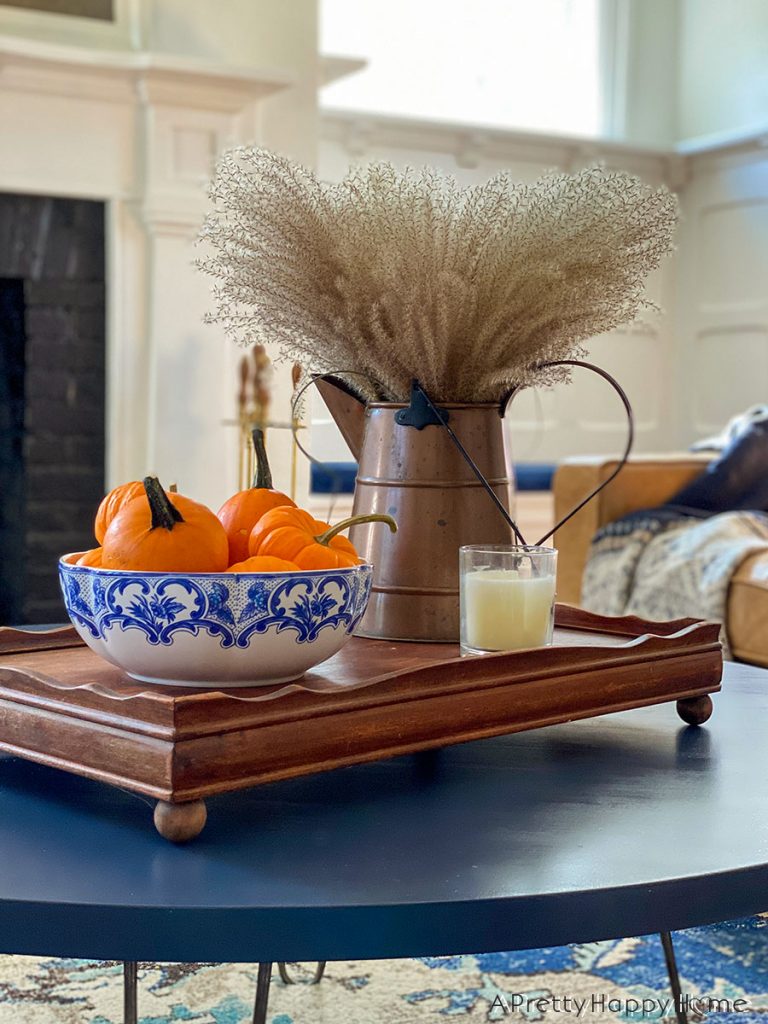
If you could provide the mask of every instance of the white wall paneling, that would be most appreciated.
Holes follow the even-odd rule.
[[[684,411],[685,441],[717,429],[724,420],[754,403],[768,402],[768,150],[763,133],[729,143],[725,140],[701,148],[687,147],[692,172],[685,194],[685,217],[680,240],[680,282],[677,310],[681,371],[688,385],[679,392]]]

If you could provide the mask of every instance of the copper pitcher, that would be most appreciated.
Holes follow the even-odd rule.
[[[368,524],[354,527],[350,536],[360,555],[374,565],[373,588],[367,611],[356,633],[362,636],[397,640],[457,642],[459,638],[458,548],[464,544],[511,544],[511,530],[440,422],[419,426],[408,421],[408,404],[359,402],[352,394],[326,380],[317,380],[317,386],[358,462],[353,514],[387,513],[398,522],[396,535]],[[502,415],[498,404],[440,404],[454,431],[506,509],[511,512],[513,490],[505,454]]]

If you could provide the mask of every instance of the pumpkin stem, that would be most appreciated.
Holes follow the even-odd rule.
[[[142,480],[151,510],[151,529],[162,527],[171,531],[175,525],[184,521],[182,515],[171,502],[157,477],[148,476]]]
[[[363,523],[374,522],[382,522],[388,525],[392,533],[397,532],[397,525],[395,521],[391,516],[383,514],[366,514],[353,516],[343,520],[337,524],[331,527],[321,535],[314,538],[317,543],[327,546],[333,538],[342,531],[352,526]]]
[[[256,470],[253,481],[252,487],[257,488],[272,489],[273,485],[273,481],[266,450],[264,438],[264,431],[259,428],[252,429],[252,439],[254,451],[256,459]]]

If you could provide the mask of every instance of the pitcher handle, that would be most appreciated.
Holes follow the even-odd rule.
[[[623,405],[627,415],[628,428],[626,444],[618,464],[608,477],[604,480],[570,511],[548,532],[536,542],[537,546],[542,545],[548,540],[564,525],[615,479],[626,463],[634,443],[634,416],[628,396],[613,376],[600,367],[582,360],[574,359],[565,359],[538,364],[541,369],[560,366],[571,366],[587,369],[595,373],[607,381],[618,395]],[[503,419],[509,405],[520,389],[516,387],[510,390],[502,399],[499,405],[499,413]]]
[[[299,436],[299,427],[298,408],[305,393],[311,386],[316,385],[321,381],[332,383],[350,397],[358,401],[363,408],[364,403],[338,375],[342,374],[360,377],[377,386],[377,382],[369,375],[359,371],[345,369],[329,371],[319,374],[310,374],[308,379],[294,392],[291,405],[291,428],[293,440],[297,450],[313,465],[325,470],[331,477],[335,476],[326,463],[311,454],[303,444]],[[353,453],[359,460],[359,453]],[[332,497],[338,492],[334,489]]]

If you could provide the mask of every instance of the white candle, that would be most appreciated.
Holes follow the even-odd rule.
[[[550,641],[550,622],[555,593],[555,576],[532,577],[517,570],[490,569],[467,572],[463,581],[463,595],[465,622],[465,637],[463,641],[468,647],[485,651],[499,651],[542,646]]]

